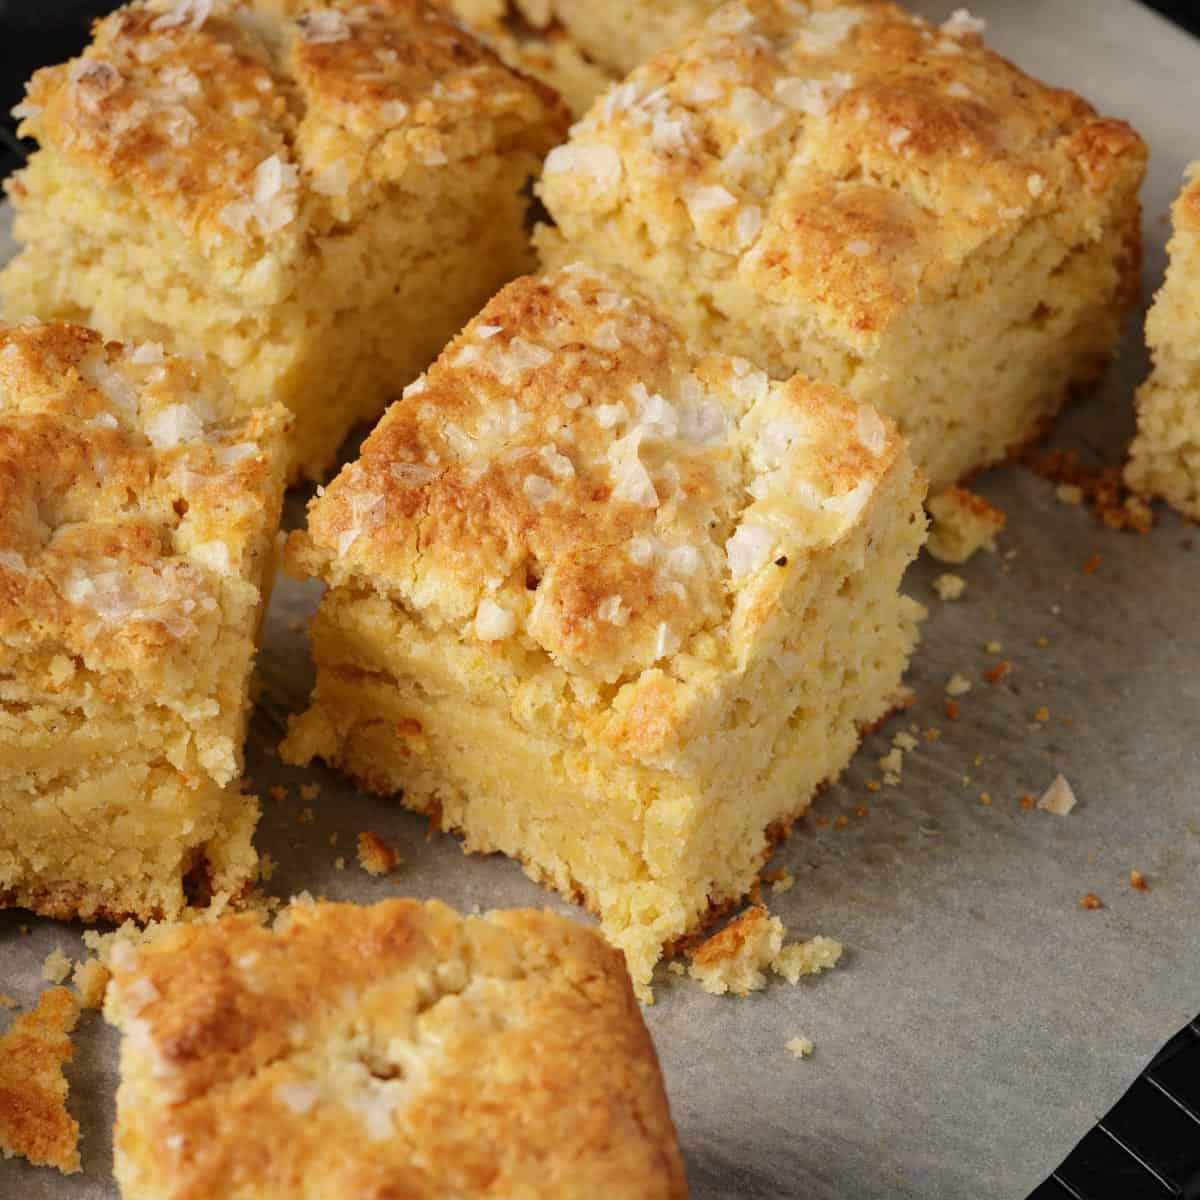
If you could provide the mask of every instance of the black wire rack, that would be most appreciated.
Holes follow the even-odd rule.
[[[1033,1192],[1027,1200],[1200,1200],[1200,1015],[1168,1042],[1108,1114],[1097,1123],[1045,1183]]]

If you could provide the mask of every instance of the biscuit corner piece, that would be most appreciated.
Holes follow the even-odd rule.
[[[575,267],[509,284],[390,410],[352,463],[310,507],[308,530],[289,542],[289,568],[330,584],[312,631],[318,675],[310,710],[294,721],[281,753],[296,763],[322,757],[376,793],[393,793],[464,837],[468,850],[514,855],[530,874],[597,911],[644,998],[660,951],[747,893],[777,837],[845,766],[863,731],[895,707],[920,610],[897,589],[925,534],[924,483],[890,423],[828,388],[799,378],[775,384],[744,360],[694,354],[666,316],[589,268]]]
[[[696,341],[755,361],[782,379],[798,371],[841,388],[896,420],[935,494],[1035,438],[1073,390],[1093,380],[1109,362],[1127,312],[1137,300],[1140,247],[1139,187],[1145,168],[1146,146],[1125,122],[1099,116],[1084,99],[1034,80],[983,46],[978,22],[961,12],[939,29],[891,3],[774,0],[727,4],[683,41],[653,58],[603,97],[546,162],[539,192],[556,225],[536,237],[546,267],[580,259],[631,275],[651,298],[668,305]]]
[[[604,1194],[639,1200],[683,1200],[687,1186],[657,1059],[619,956],[597,933],[551,913],[518,910],[463,918],[436,901],[391,900],[374,906],[293,904],[271,930],[247,914],[187,927],[118,957],[104,1013],[123,1032],[114,1167],[124,1200],[167,1200],[235,1194],[271,1200],[317,1195],[323,1200],[494,1195],[587,1200]]]
[[[279,400],[294,411],[291,476],[323,477],[350,428],[379,416],[395,388],[413,379],[497,288],[531,266],[524,186],[565,131],[568,114],[549,90],[515,73],[423,0],[332,0],[179,0],[175,4],[137,0],[100,21],[83,57],[36,73],[21,107],[22,132],[41,143],[28,166],[6,185],[16,210],[14,234],[25,249],[0,277],[5,313],[77,321],[124,340],[157,340],[176,352],[212,355],[244,400]]]
[[[61,918],[173,917],[192,894],[239,894],[253,879],[257,861],[251,842],[258,804],[239,790],[249,682],[259,623],[272,576],[289,417],[280,406],[243,409],[219,381],[191,362],[164,356],[159,345],[124,346],[72,325],[0,325],[0,742],[0,901]]]
[[[1138,394],[1138,428],[1125,474],[1128,485],[1140,495],[1162,497],[1184,515],[1200,521],[1200,161],[1188,170],[1188,181],[1173,207],[1173,235],[1168,248],[1169,263],[1165,280],[1147,318],[1146,333],[1153,360],[1153,372]]]

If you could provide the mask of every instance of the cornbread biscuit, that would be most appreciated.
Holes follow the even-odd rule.
[[[351,464],[310,507],[308,529],[289,540],[289,568],[330,584],[311,632],[319,675],[309,711],[294,721],[280,753],[293,762],[325,758],[373,792],[403,794],[403,803],[464,836],[467,850],[515,855],[532,876],[589,905],[625,956],[642,997],[661,950],[749,890],[777,835],[846,764],[865,729],[895,707],[920,610],[897,589],[924,536],[923,482],[892,427],[872,411],[802,378],[774,385],[747,361],[692,353],[672,321],[590,269],[577,267],[506,287],[388,413]]]
[[[1174,234],[1168,248],[1170,259],[1166,277],[1147,318],[1146,332],[1154,363],[1153,372],[1138,394],[1138,427],[1125,477],[1130,488],[1144,496],[1161,496],[1184,515],[1200,521],[1200,162],[1189,169],[1189,180],[1173,207]]]
[[[781,379],[799,371],[832,384],[896,419],[934,494],[1036,436],[1073,388],[1104,369],[1137,291],[1140,239],[1138,194],[1146,148],[1126,123],[1099,117],[1082,98],[1038,83],[984,47],[972,22],[961,14],[941,30],[887,2],[751,0],[723,7],[684,42],[650,60],[599,102],[547,160],[539,192],[558,228],[542,227],[536,239],[548,267],[579,259],[628,273],[676,316],[696,342],[747,357]]]
[[[197,364],[164,356],[159,345],[122,346],[76,326],[0,326],[0,902],[62,917],[174,916],[186,902],[185,879],[193,895],[240,892],[256,871],[251,839],[258,803],[238,790],[256,636],[272,574],[283,482],[287,412],[278,406],[245,407]]]
[[[114,1169],[125,1200],[440,1200],[445,1197],[680,1200],[687,1187],[656,1056],[618,955],[594,932],[548,912],[514,911],[462,918],[441,903],[392,900],[370,907],[295,904],[271,930],[246,915],[225,918],[216,925],[182,927],[151,945],[120,954],[104,1012],[123,1032]]]
[[[516,75],[423,0],[336,0],[322,8],[312,0],[181,0],[130,4],[96,24],[93,43],[79,60],[37,72],[29,86],[21,129],[42,147],[6,186],[17,211],[13,232],[25,249],[0,278],[0,294],[9,315],[80,320],[115,338],[156,340],[180,352],[214,356],[244,401],[281,401],[295,412],[291,474],[318,478],[330,466],[349,429],[380,414],[395,388],[412,379],[491,294],[530,263],[524,185],[565,129],[567,112],[546,88]]]
[[[79,1126],[66,1107],[69,1086],[63,1074],[63,1065],[75,1055],[70,1035],[79,1017],[79,1004],[66,988],[58,987],[45,990],[34,1010],[16,1018],[8,1031],[0,1038],[0,1153],[5,1158],[21,1155],[36,1165],[51,1166],[68,1175],[80,1171],[78,1144]]]

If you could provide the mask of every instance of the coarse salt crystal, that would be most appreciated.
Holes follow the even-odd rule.
[[[145,434],[155,449],[169,449],[186,442],[196,441],[202,438],[204,433],[203,423],[196,411],[186,404],[172,404],[159,410],[145,420]]]
[[[763,227],[763,218],[761,210],[755,206],[748,206],[740,210],[735,223],[735,229],[740,245],[744,247],[750,244],[757,238]]]
[[[822,501],[821,507],[824,511],[832,512],[845,518],[850,522],[855,521],[862,512],[874,491],[874,484],[869,480],[863,480],[851,490],[839,496],[831,496]]]
[[[838,48],[846,39],[851,31],[864,19],[865,13],[852,9],[836,8],[825,10],[810,10],[806,15],[805,25],[797,34],[796,42],[806,53],[814,55],[825,54]]]
[[[899,127],[891,131],[888,138],[888,143],[891,149],[897,150],[910,139],[912,135],[910,129],[903,127]]]
[[[859,239],[855,239],[848,243],[846,248],[849,253],[857,257],[865,257],[872,253],[872,247],[869,241]]]
[[[226,574],[230,573],[231,561],[228,547],[224,542],[217,540],[211,540],[192,546],[190,557],[220,574]]]
[[[753,137],[761,136],[778,126],[783,119],[783,112],[780,107],[750,88],[740,87],[734,91],[730,103],[730,109],[733,120]]]
[[[612,147],[602,145],[568,144],[554,148],[546,158],[543,170],[545,176],[570,174],[587,178],[603,192],[614,190],[620,182],[623,168],[620,156]]]
[[[618,423],[629,419],[629,413],[624,403],[618,402],[593,406],[590,410],[592,417],[601,428],[608,429],[615,427]]]
[[[394,479],[404,487],[420,487],[430,482],[437,477],[438,472],[430,466],[420,463],[397,462],[390,465],[389,472]]]
[[[612,498],[648,508],[656,508],[660,501],[653,482],[640,458],[640,445],[645,433],[641,427],[632,430],[625,436],[613,442],[607,453],[613,485]]]
[[[1046,189],[1046,181],[1044,177],[1036,173],[1030,175],[1027,180],[1027,188],[1031,196],[1035,198],[1040,197]]]
[[[571,459],[560,453],[556,447],[552,445],[542,446],[538,456],[551,474],[560,479],[566,479],[574,477],[575,469]]]
[[[314,1107],[320,1095],[320,1084],[315,1082],[284,1082],[276,1085],[274,1089],[274,1096],[291,1111],[297,1115],[303,1116],[308,1114]]]
[[[475,326],[474,331],[474,335],[481,340],[487,340],[495,336],[502,331],[502,326],[493,324],[480,324]]]
[[[673,654],[679,649],[681,642],[678,634],[669,624],[662,622],[657,626],[654,656],[656,661]]]
[[[350,173],[344,160],[337,160],[321,169],[313,175],[311,185],[313,192],[322,195],[333,197],[339,197],[347,194],[350,186]]]
[[[618,627],[622,627],[627,624],[630,616],[630,610],[624,606],[622,597],[618,595],[611,595],[603,600],[597,607],[597,615],[601,620]]]
[[[776,541],[776,536],[773,531],[763,526],[751,523],[742,523],[728,540],[725,548],[731,574],[735,581],[740,580],[761,568],[771,557]]]
[[[497,641],[506,639],[514,633],[516,628],[516,620],[512,613],[495,601],[485,598],[479,602],[474,624],[475,633],[478,638],[485,641]]]
[[[426,390],[427,384],[426,376],[422,375],[404,388],[402,392],[402,398],[407,399],[420,394]]]
[[[524,481],[523,486],[523,491],[526,497],[535,508],[540,508],[554,496],[555,490],[553,483],[549,480],[539,475],[528,475]]]
[[[718,185],[696,187],[686,194],[685,201],[694,224],[704,214],[736,205],[737,201],[736,197],[724,187]]]
[[[946,88],[947,94],[953,97],[963,99],[971,99],[974,95],[971,90],[959,81],[955,80],[948,84]]]
[[[887,426],[876,410],[866,405],[861,405],[856,416],[855,433],[858,441],[874,456],[879,457],[887,447]]]

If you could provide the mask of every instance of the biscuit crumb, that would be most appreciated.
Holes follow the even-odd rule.
[[[980,792],[979,801],[980,804],[986,807],[992,806],[993,802],[992,798],[987,791]]]
[[[680,960],[671,960],[668,964],[668,970],[673,974],[680,976],[685,976],[687,972],[685,965]]]
[[[1033,715],[1033,721],[1040,723],[1044,723],[1050,720],[1050,711],[1047,705],[1042,705],[1037,709]]]
[[[946,717],[950,720],[955,721],[959,720],[961,712],[959,704],[955,701],[947,698],[944,702],[944,710]]]
[[[939,598],[945,601],[953,601],[961,598],[966,589],[966,581],[959,575],[947,572],[939,575],[933,580],[933,587]]]
[[[1098,570],[1102,563],[1102,557],[1099,553],[1095,553],[1083,563],[1080,569],[1084,573],[1089,575],[1094,573]]]
[[[1003,660],[983,673],[983,678],[989,683],[994,685],[999,683],[1011,673],[1012,667],[1011,663],[1007,660]]]
[[[981,549],[995,551],[995,538],[1004,528],[1007,522],[1006,514],[988,501],[964,488],[951,487],[928,500],[927,507],[932,519],[932,526],[927,545],[930,554],[939,561],[955,564],[964,563]]]
[[[1079,899],[1079,907],[1086,910],[1097,910],[1105,907],[1104,903],[1095,893],[1089,892]]]
[[[1043,453],[1035,449],[1021,455],[1018,460],[1035,473],[1057,484],[1056,493],[1061,502],[1078,503],[1072,498],[1078,491],[1081,503],[1085,501],[1105,526],[1118,530],[1129,530],[1144,534],[1153,526],[1155,518],[1152,507],[1139,497],[1130,493],[1123,482],[1123,467],[1119,464],[1088,466],[1081,465],[1077,452],[1057,450]]]
[[[995,640],[991,640],[983,644],[984,652],[988,654],[1001,654],[1003,650],[1003,644]]]
[[[72,962],[57,946],[44,960],[41,967],[41,975],[44,980],[53,984],[61,984],[71,972]]]
[[[320,796],[321,790],[320,784],[314,783],[307,783],[300,786],[299,791],[302,801],[310,802],[316,799]]]
[[[306,806],[297,814],[296,821],[297,825],[312,825],[315,821],[315,813],[312,808]]]
[[[268,788],[268,794],[272,800],[282,802],[288,798],[288,792],[287,788],[281,785],[276,785]]]
[[[900,731],[893,736],[892,745],[905,752],[909,752],[915,750],[919,745],[918,739],[912,735],[904,731]]]
[[[1056,496],[1061,503],[1072,506],[1078,506],[1082,504],[1084,497],[1083,489],[1075,484],[1063,483],[1056,487]]]
[[[81,1008],[92,1010],[101,1009],[111,972],[96,958],[88,958],[76,964],[72,976],[72,982],[76,990]]]
[[[766,987],[768,969],[795,985],[802,976],[818,974],[835,966],[842,956],[843,948],[836,940],[819,935],[807,941],[784,944],[787,931],[780,918],[770,916],[765,906],[755,906],[748,909],[719,932],[706,940],[692,953],[689,975],[698,980],[705,991],[718,996],[729,992],[743,996]]]
[[[809,1038],[802,1036],[797,1036],[788,1040],[785,1047],[793,1057],[799,1059],[810,1057],[813,1053],[814,1045]]]
[[[791,889],[795,883],[795,877],[785,869],[779,869],[763,875],[764,881],[770,883],[773,894],[781,894]]]
[[[950,677],[945,686],[944,690],[946,695],[952,697],[956,697],[964,695],[970,691],[972,686],[971,682],[962,675],[956,673]]]
[[[343,871],[346,866],[346,861],[344,856],[339,856],[335,858],[334,865],[336,870]]]
[[[1129,882],[1131,887],[1136,890],[1144,892],[1151,890],[1150,885],[1143,873],[1136,869],[1132,869],[1129,874]]]
[[[1077,802],[1073,790],[1068,782],[1062,774],[1058,774],[1037,802],[1037,808],[1061,816],[1066,816],[1072,811]]]
[[[1031,793],[1024,793],[1020,799],[1020,805],[1022,809],[1029,810],[1033,810],[1036,806],[1036,799]]]
[[[80,1171],[78,1144],[79,1126],[66,1109],[68,1085],[61,1067],[72,1058],[75,1049],[70,1037],[80,1012],[75,998],[67,988],[56,987],[44,991],[35,1009],[16,1018],[7,1032],[0,1039],[0,1150],[5,1158],[18,1155],[37,1165],[51,1166],[68,1175]]]
[[[896,786],[901,782],[903,770],[904,756],[903,751],[896,746],[891,751],[879,758],[878,762],[883,774],[883,783],[888,786]]]
[[[382,876],[394,869],[401,861],[400,855],[373,831],[359,832],[357,840],[357,858],[362,869],[372,876]]]

